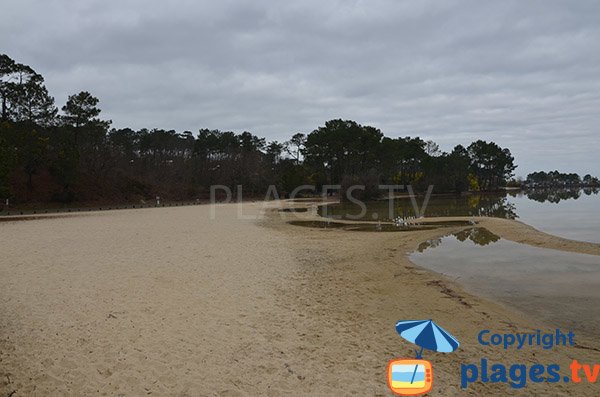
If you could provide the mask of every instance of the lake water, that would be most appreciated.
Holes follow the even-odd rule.
[[[597,190],[580,190],[576,191],[511,193],[496,195],[432,196],[427,203],[424,197],[418,197],[414,200],[406,198],[394,200],[391,206],[389,201],[368,202],[366,212],[359,219],[355,218],[360,212],[358,205],[345,203],[320,207],[319,212],[322,216],[354,220],[374,220],[389,221],[397,217],[413,217],[421,213],[426,217],[453,216],[489,216],[520,220],[545,232],[570,239],[600,243],[600,196]]]
[[[546,201],[538,201],[523,194],[519,194],[514,197],[508,196],[507,200],[514,205],[518,219],[545,232],[574,240],[600,243],[600,196],[597,192],[588,194],[581,192],[580,196],[563,199],[557,202]]]
[[[411,254],[410,259],[417,265],[445,275],[459,283],[469,292],[502,302],[546,323],[552,328],[558,327],[594,338],[600,333],[600,256],[570,253],[525,245],[503,239],[486,229],[474,226],[438,239],[423,242],[415,253]],[[397,217],[411,218],[422,214],[427,217],[470,216],[488,216],[520,220],[545,232],[570,239],[600,243],[600,196],[597,191],[580,190],[557,192],[519,192],[496,195],[434,196],[426,204],[423,196],[415,199],[395,199],[390,209],[390,201],[368,202],[366,211],[359,219],[355,219],[360,210],[357,205],[345,204],[324,206],[319,209],[319,214],[330,218],[390,221]]]
[[[411,254],[410,259],[419,266],[441,273],[463,285],[466,290],[478,295],[489,297],[507,304],[546,322],[550,327],[561,327],[594,337],[600,333],[600,256],[570,253],[534,247],[505,240],[483,228],[474,227],[441,238],[424,242],[415,253]]]

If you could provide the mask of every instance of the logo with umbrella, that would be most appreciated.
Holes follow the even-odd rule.
[[[387,377],[388,385],[393,392],[399,395],[406,396],[412,396],[424,394],[431,390],[433,383],[433,370],[430,362],[422,359],[423,350],[425,349],[433,351],[447,353],[455,351],[459,346],[458,340],[448,332],[436,324],[431,320],[408,320],[396,322],[396,330],[403,338],[421,348],[415,349],[416,359],[395,359],[390,361],[388,365]]]

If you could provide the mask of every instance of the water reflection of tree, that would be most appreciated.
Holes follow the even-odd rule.
[[[518,218],[514,204],[510,203],[505,196],[489,194],[491,195],[474,195],[447,197],[432,197],[424,209],[425,217],[477,216],[499,217],[502,218],[513,219]],[[397,200],[395,208],[395,215],[402,217],[415,215],[410,200]],[[420,206],[423,203],[419,202]]]
[[[554,203],[559,203],[560,201],[572,199],[576,200],[580,198],[582,193],[586,195],[598,194],[599,190],[597,187],[587,187],[583,189],[530,189],[525,192],[526,197],[532,200],[543,203],[547,202]]]
[[[453,234],[459,241],[463,242],[467,240],[471,240],[473,242],[477,245],[483,246],[491,244],[496,242],[500,240],[500,236],[496,235],[485,228],[475,227],[476,228],[467,229]]]
[[[425,207],[423,197],[417,197],[417,205],[426,217],[482,216],[512,219],[518,218],[516,206],[507,199],[511,197],[524,196],[531,200],[539,202],[546,202],[557,203],[563,200],[577,199],[583,194],[588,195],[600,193],[600,189],[596,187],[589,187],[582,189],[530,189],[523,191],[509,191],[504,194],[473,194],[461,196],[432,196]],[[412,201],[408,198],[394,199],[393,206],[393,214],[389,214],[389,201],[367,202],[367,213],[363,219],[368,220],[376,219],[385,220],[390,220],[396,217],[407,218],[417,216],[414,210]],[[354,215],[360,213],[361,208],[354,204],[345,203],[334,206],[328,206],[326,209],[329,216],[336,215],[346,219],[349,214]],[[323,214],[325,210],[321,209],[319,213]]]
[[[481,216],[505,218],[510,219],[514,219],[518,217],[515,205],[509,202],[505,196],[491,195],[484,195],[480,197],[476,215]]]
[[[492,244],[500,240],[500,236],[496,235],[485,228],[479,227],[474,227],[450,234],[458,240],[462,242],[469,240],[475,244],[481,246]],[[428,249],[438,247],[442,242],[442,238],[434,238],[426,241],[420,244],[417,249],[418,252],[423,252]]]

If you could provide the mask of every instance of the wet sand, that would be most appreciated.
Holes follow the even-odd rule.
[[[218,205],[216,220],[209,220],[210,206],[110,211],[87,216],[0,223],[0,395],[170,395],[390,395],[384,380],[388,359],[413,356],[413,349],[394,332],[396,320],[432,318],[459,338],[462,347],[452,354],[426,353],[434,364],[436,381],[431,396],[468,395],[597,395],[597,387],[583,384],[533,384],[520,392],[498,384],[474,384],[465,391],[459,389],[460,363],[477,362],[482,356],[499,363],[558,363],[566,367],[572,358],[585,362],[598,362],[597,341],[578,340],[579,348],[531,349],[506,353],[500,348],[478,346],[475,336],[480,329],[491,329],[501,333],[549,328],[499,304],[467,294],[459,286],[437,274],[418,268],[406,258],[422,241],[446,234],[449,228],[402,233],[376,233],[302,228],[285,223],[290,219],[308,219],[315,214],[268,211],[264,220],[239,219],[237,205]],[[509,240],[568,251],[600,254],[600,246],[554,238],[513,220],[480,219],[481,225]],[[244,215],[260,213],[263,203],[243,204]]]

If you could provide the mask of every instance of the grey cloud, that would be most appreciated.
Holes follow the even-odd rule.
[[[0,16],[0,49],[41,72],[60,105],[68,94],[85,89],[100,97],[104,116],[113,120],[115,126],[175,128],[194,131],[203,127],[251,131],[281,141],[298,131],[309,132],[328,119],[342,117],[377,126],[388,136],[418,135],[438,141],[444,150],[479,139],[495,140],[515,153],[521,175],[536,169],[557,168],[569,171],[600,173],[595,153],[599,145],[600,65],[600,29],[597,22],[600,4],[593,1],[514,1],[492,2],[470,1],[299,1],[295,2],[249,1],[182,1],[168,2],[126,1],[117,2],[56,0],[44,2],[7,0]]]

